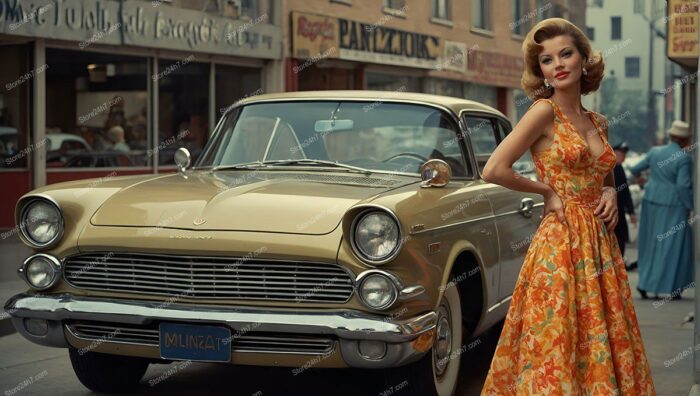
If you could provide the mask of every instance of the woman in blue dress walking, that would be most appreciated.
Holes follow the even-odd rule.
[[[637,177],[643,170],[650,169],[651,173],[646,185],[642,205],[638,241],[639,259],[638,257],[639,282],[637,288],[643,299],[648,298],[647,292],[671,294],[674,299],[680,299],[682,290],[691,286],[694,279],[694,269],[692,261],[692,241],[690,225],[696,220],[690,217],[690,213],[693,208],[692,175],[692,158],[687,152],[691,137],[688,124],[676,119],[668,131],[670,142],[665,145],[652,148],[641,162],[631,168],[631,172]]]

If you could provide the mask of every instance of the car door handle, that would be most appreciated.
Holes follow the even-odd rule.
[[[519,211],[523,216],[527,217],[531,217],[533,213],[534,204],[534,200],[531,198],[527,198],[522,198]]]

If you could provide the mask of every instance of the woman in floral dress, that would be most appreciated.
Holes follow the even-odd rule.
[[[481,395],[654,395],[655,391],[632,300],[626,271],[614,230],[618,218],[613,170],[616,162],[615,154],[608,143],[608,125],[605,117],[582,108],[580,96],[597,90],[603,75],[604,63],[600,53],[592,50],[589,41],[580,29],[564,19],[553,18],[542,21],[532,28],[523,43],[525,69],[521,83],[528,95],[536,100],[513,130],[494,152],[484,169],[483,179],[517,191],[541,193],[544,197],[543,218],[527,252],[483,390]],[[529,148],[532,154],[540,182],[520,177],[511,167]]]

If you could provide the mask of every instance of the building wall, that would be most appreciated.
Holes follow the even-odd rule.
[[[585,5],[577,4],[575,13],[569,11],[569,1],[542,2],[535,0],[521,0],[521,15],[514,19],[513,1],[504,2],[508,7],[500,7],[501,3],[491,2],[491,31],[486,32],[472,27],[472,3],[468,1],[450,1],[450,22],[442,23],[431,18],[433,1],[421,0],[405,0],[405,15],[401,16],[387,10],[382,1],[337,0],[285,0],[283,26],[283,38],[284,58],[294,58],[293,50],[292,11],[334,17],[413,32],[438,36],[443,40],[464,43],[468,51],[482,51],[491,54],[488,61],[484,61],[480,73],[472,73],[471,69],[465,72],[438,68],[426,69],[374,64],[370,62],[362,65],[344,62],[344,67],[357,68],[363,67],[367,70],[385,73],[400,72],[410,77],[421,78],[423,83],[417,85],[409,81],[407,87],[425,92],[447,94],[460,97],[460,92],[469,99],[495,101],[495,96],[515,98],[514,90],[519,91],[522,71],[522,38],[539,19],[556,16],[573,18],[576,24],[585,26]],[[496,94],[480,88],[448,86],[462,82],[497,87],[505,92]],[[504,112],[514,121],[525,111],[507,103],[500,110]],[[521,24],[522,35],[516,35],[513,28]],[[439,64],[449,63],[449,58],[442,56]],[[510,65],[510,70],[506,73],[500,63]],[[466,96],[480,91],[487,96]],[[300,89],[293,84],[286,83],[289,89]],[[329,63],[339,65],[337,61],[325,61]],[[287,73],[287,77],[296,77],[291,73]],[[520,100],[521,106],[527,103]]]
[[[636,90],[645,95],[647,91],[647,83],[649,76],[649,39],[650,31],[649,24],[643,16],[634,12],[634,0],[605,0],[602,8],[590,5],[587,10],[587,26],[595,28],[595,35],[592,41],[594,48],[604,53],[607,75],[614,73],[621,89]],[[652,54],[654,62],[654,85],[655,89],[661,88],[664,80],[665,48],[665,41],[657,37],[654,42],[654,53]],[[640,76],[636,78],[625,77],[625,57],[636,57],[640,57]],[[622,18],[622,40],[611,40],[612,28],[611,17],[618,16]],[[657,18],[663,16],[658,9],[662,2],[657,0],[654,12]],[[646,2],[647,6],[644,11],[646,15],[651,15],[652,2]],[[657,21],[657,29],[663,30],[662,21]]]

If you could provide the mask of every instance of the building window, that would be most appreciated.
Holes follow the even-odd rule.
[[[593,0],[589,2],[589,6],[601,8],[603,7],[603,0]]]
[[[403,9],[406,5],[406,0],[384,0],[384,5],[385,7],[390,9],[399,10]]]
[[[491,30],[490,2],[487,0],[472,0],[472,26],[476,28],[487,30]]]
[[[622,28],[621,24],[622,22],[621,17],[617,16],[613,17],[611,17],[611,39],[614,40],[620,40],[622,35]]]
[[[374,72],[366,72],[366,89],[369,90],[391,91],[406,92],[421,92],[421,79],[417,77]]]
[[[262,93],[261,82],[261,73],[260,69],[225,65],[216,65],[215,73],[216,85],[215,91],[217,114],[217,120],[232,106],[244,98],[258,95]]]
[[[640,57],[625,57],[625,77],[632,78],[636,78],[640,77]]]
[[[519,35],[524,35],[525,29],[523,25],[525,21],[523,14],[525,7],[522,0],[512,0],[512,29],[513,33]]]
[[[47,168],[79,167],[88,168],[111,167],[142,167],[151,165],[151,140],[149,135],[148,104],[148,62],[146,58],[80,51],[76,51],[48,48],[46,52],[46,105]]]
[[[174,152],[180,147],[188,148],[195,162],[208,138],[209,128],[209,81],[210,63],[196,63],[194,54],[186,58],[178,60],[159,60],[159,74],[153,78],[158,82],[158,106],[159,126],[157,148],[158,146],[158,165],[174,165]]]
[[[595,28],[593,27],[586,27],[586,34],[588,38],[590,41],[594,41],[595,39]]]
[[[30,71],[30,61],[31,47],[27,45],[6,45],[2,47],[4,59],[0,64],[0,79],[4,84],[0,93],[0,168],[27,168],[27,158],[32,155],[27,139],[29,132],[30,118],[31,112],[29,106],[32,88],[32,82],[29,77],[40,72],[46,72],[48,69]],[[3,185],[3,189],[8,187]]]
[[[536,4],[537,6],[537,20],[540,21],[554,16],[553,3],[549,0],[537,0]]]
[[[451,17],[449,9],[450,4],[449,0],[433,0],[433,14],[432,12],[433,17],[450,21]]]

